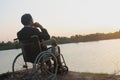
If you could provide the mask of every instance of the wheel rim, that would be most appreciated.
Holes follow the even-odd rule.
[[[12,68],[13,76],[21,79],[26,78],[30,78],[28,77],[32,72],[32,64],[30,63],[24,62],[23,55],[23,54],[21,53],[17,55],[13,62]]]
[[[47,79],[55,78],[57,73],[57,69],[58,65],[57,64],[57,59],[56,58],[53,54],[46,52],[44,53],[43,54],[39,56],[38,54],[38,58],[37,56],[36,60],[34,64],[34,70],[37,78],[41,78],[44,79],[42,78]],[[53,63],[52,60],[54,60],[54,64],[55,66],[54,71],[52,70],[53,64],[51,64],[51,69],[49,69],[49,67],[47,63],[46,64],[47,59],[44,59],[46,55],[49,56],[49,59],[51,63]],[[40,64],[41,65],[38,64],[39,62]],[[42,60],[42,64],[41,62]],[[51,57],[52,57],[52,58],[51,59]],[[40,72],[40,73],[39,74],[39,72]]]

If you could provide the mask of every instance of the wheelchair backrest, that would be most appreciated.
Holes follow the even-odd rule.
[[[20,44],[22,50],[23,56],[25,62],[32,62],[33,63],[38,54],[41,52],[41,47],[40,42],[38,38],[39,37],[32,37],[28,40],[24,40],[20,41],[19,40]]]

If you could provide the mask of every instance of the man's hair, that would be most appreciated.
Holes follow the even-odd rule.
[[[21,18],[21,23],[24,25],[29,25],[31,20],[32,20],[32,16],[29,14],[24,14]]]

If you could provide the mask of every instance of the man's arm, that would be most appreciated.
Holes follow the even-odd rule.
[[[40,28],[42,32],[41,32],[37,29],[36,29],[39,35],[39,37],[45,40],[51,39],[50,38],[50,36],[46,29],[41,26],[43,25],[40,25],[40,24],[36,22],[36,23],[33,24],[34,27],[36,27]]]
[[[41,29],[42,32],[40,33],[44,36],[41,36],[46,40],[50,39],[50,36],[46,29]]]

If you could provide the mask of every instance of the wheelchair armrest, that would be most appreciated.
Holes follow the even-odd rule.
[[[40,38],[36,35],[32,35],[31,38],[35,38],[39,39]]]
[[[53,46],[57,46],[56,40],[52,38],[52,39],[41,42],[41,44],[49,45],[49,44]]]

